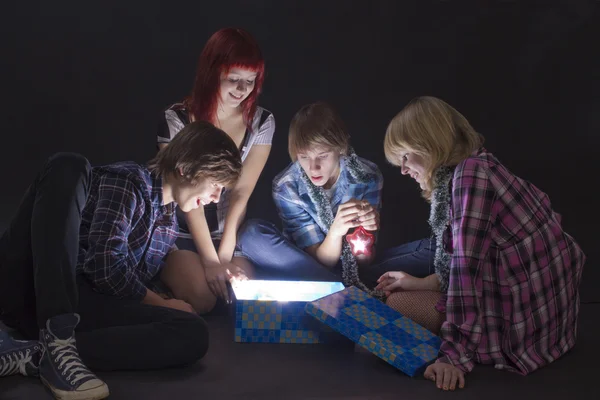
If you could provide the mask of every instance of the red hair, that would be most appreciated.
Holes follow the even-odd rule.
[[[244,121],[250,128],[257,106],[257,99],[263,87],[265,63],[261,51],[255,39],[246,31],[236,28],[226,28],[218,31],[211,36],[200,55],[192,94],[185,101],[186,107],[194,117],[196,121],[203,120],[215,124],[220,87],[221,73],[227,73],[232,68],[236,67],[250,70],[256,73],[255,85],[252,91],[241,104]]]

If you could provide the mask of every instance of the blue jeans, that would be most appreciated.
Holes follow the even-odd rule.
[[[341,262],[333,268],[328,268],[320,263],[308,253],[298,247],[291,241],[283,236],[274,224],[263,220],[250,219],[240,229],[238,233],[238,245],[242,253],[254,264],[257,279],[284,279],[330,281],[341,281]],[[387,271],[403,271],[417,277],[425,277],[434,272],[433,260],[435,252],[435,245],[430,239],[424,239],[395,247],[387,250],[377,257],[372,265],[361,268],[360,274],[363,281],[367,286],[374,287],[378,278]]]
[[[378,278],[386,272],[393,271],[402,271],[418,278],[423,278],[432,274],[435,272],[433,263],[435,254],[435,241],[428,239],[421,239],[387,249],[378,254],[372,265],[362,269],[360,273],[361,278],[367,286],[375,286]]]

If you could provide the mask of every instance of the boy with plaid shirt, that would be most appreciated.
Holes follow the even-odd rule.
[[[374,254],[354,256],[349,250],[345,235],[359,226],[374,233],[378,232],[383,178],[376,164],[356,155],[350,145],[348,135],[339,116],[328,104],[320,102],[305,106],[298,111],[291,122],[288,147],[292,162],[288,167],[276,176],[273,182],[273,198],[283,225],[283,234],[271,223],[260,220],[249,220],[240,231],[238,242],[242,253],[256,266],[255,277],[275,277],[308,280],[342,280],[346,285],[375,286],[377,278],[386,270],[408,270],[416,276],[428,276],[434,250],[429,240],[421,240],[390,249],[378,257]],[[362,285],[361,278],[365,279],[366,285]]]
[[[0,315],[5,324],[15,329],[28,340],[18,341],[0,331],[0,377],[20,373],[39,377],[58,399],[100,399],[109,396],[108,386],[89,370],[154,369],[191,364],[203,357],[208,348],[208,333],[205,321],[198,316],[185,295],[166,298],[153,289],[165,266],[165,257],[173,250],[177,232],[175,206],[187,211],[219,199],[222,188],[236,183],[241,171],[241,158],[235,143],[224,132],[205,122],[196,122],[189,125],[146,166],[125,162],[91,168],[89,162],[81,155],[64,153],[51,157],[28,190],[11,224],[0,240]]]

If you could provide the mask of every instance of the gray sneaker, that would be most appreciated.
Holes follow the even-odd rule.
[[[38,370],[40,359],[42,355],[42,347],[38,341],[26,341],[13,339],[7,332],[0,331],[0,377],[14,375],[19,373],[25,376],[38,376]]]
[[[39,370],[41,380],[52,392],[56,399],[63,400],[92,400],[103,399],[109,396],[108,386],[88,369],[83,363],[78,353],[74,333],[75,328],[79,321],[79,314],[64,314],[49,319],[46,324],[46,329],[40,330],[40,341],[44,347],[45,351],[41,360]]]

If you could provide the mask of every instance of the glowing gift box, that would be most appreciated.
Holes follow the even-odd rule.
[[[235,295],[235,342],[287,343],[326,343],[345,338],[317,321],[304,311],[307,303],[340,291],[344,289],[343,283],[339,282],[248,280],[232,283],[232,288]]]
[[[426,367],[437,358],[441,343],[441,339],[425,328],[378,300],[370,296],[356,287],[349,287],[341,291],[307,304],[306,312],[322,322],[410,376],[414,376],[423,372]]]

